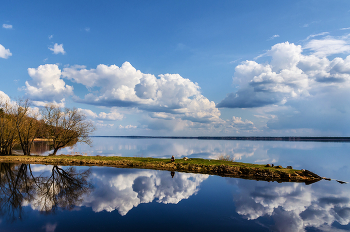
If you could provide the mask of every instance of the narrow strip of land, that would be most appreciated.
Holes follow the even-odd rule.
[[[75,166],[110,166],[122,168],[130,168],[149,169],[164,170],[197,173],[235,177],[239,178],[260,180],[284,182],[300,182],[311,183],[316,182],[322,179],[321,177],[307,170],[297,170],[284,168],[280,166],[270,167],[264,165],[218,160],[211,160],[195,158],[187,159],[178,159],[173,162],[169,159],[130,157],[124,157],[84,156],[78,156],[61,155],[57,156],[0,156],[0,162],[36,164],[66,165]]]

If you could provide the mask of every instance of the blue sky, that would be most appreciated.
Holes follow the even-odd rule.
[[[3,99],[23,97],[31,99],[35,108],[54,101],[62,106],[79,108],[97,127],[96,135],[138,135],[231,136],[242,135],[267,136],[350,136],[349,100],[350,94],[350,34],[350,2],[345,0],[319,1],[246,1],[59,1],[5,1],[1,3],[0,16],[0,95]]]

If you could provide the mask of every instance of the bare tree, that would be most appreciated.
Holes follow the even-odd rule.
[[[54,148],[52,155],[56,155],[57,151],[61,148],[68,146],[73,145],[77,142],[83,142],[88,144],[92,144],[89,136],[95,129],[93,125],[90,121],[86,120],[86,116],[77,109],[75,108],[71,109],[67,108],[63,109],[58,106],[54,104],[48,104],[43,108],[41,112],[43,120],[46,126],[47,138],[52,142],[53,150]]]
[[[30,107],[30,103],[28,99],[25,100],[21,99],[19,100],[18,100],[14,110],[15,123],[18,135],[19,141],[23,151],[24,155],[30,155],[30,151],[35,138],[36,138],[39,128],[38,113],[35,113]]]
[[[15,143],[17,142],[18,136],[16,129],[15,123],[15,119],[12,113],[13,113],[13,106],[7,101],[1,101],[1,98],[0,100],[0,154],[3,155],[11,155],[12,153],[12,149]]]

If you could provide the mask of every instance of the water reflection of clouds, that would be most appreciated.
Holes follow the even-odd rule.
[[[173,179],[170,174],[171,173],[165,171],[143,170],[132,171],[132,172],[121,173],[117,175],[114,173],[99,173],[95,172],[92,174],[95,187],[95,191],[85,198],[81,206],[92,207],[93,212],[99,212],[104,210],[110,212],[116,210],[122,215],[126,215],[131,209],[142,203],[148,203],[155,200],[159,203],[169,204],[176,204],[183,199],[187,199],[198,192],[200,183],[209,177],[207,175],[203,175],[183,173],[177,173]]]
[[[66,148],[59,152],[59,154],[69,154],[72,152],[79,152],[82,154],[94,155],[113,156],[149,157],[166,158],[173,156],[177,158],[187,157],[192,158],[199,158],[216,159],[221,155],[229,156],[237,161],[243,162],[264,164],[267,163],[272,163],[284,166],[292,166],[299,169],[307,169],[327,177],[348,180],[346,179],[350,174],[350,170],[347,165],[350,161],[350,156],[347,155],[350,148],[350,143],[336,143],[302,142],[270,141],[249,141],[227,140],[165,139],[132,139],[108,137],[93,137],[93,148],[83,144],[76,145],[73,149]]]
[[[54,224],[48,223],[46,225],[41,228],[45,229],[45,232],[54,232],[56,230],[57,224],[57,223]]]
[[[220,208],[223,218],[235,211],[247,222],[257,223],[274,231],[305,231],[311,228],[316,230],[327,231],[337,231],[339,226],[349,230],[350,216],[350,186],[337,183],[333,181],[321,181],[311,185],[295,183],[283,183],[255,181],[232,178],[227,178],[223,181],[232,184],[237,191],[234,195],[233,200],[236,208]],[[105,211],[110,212],[114,211],[122,215],[126,215],[132,209],[143,203],[157,202],[164,204],[175,204],[196,194],[199,190],[200,185],[207,179],[208,175],[181,173],[176,173],[173,179],[168,171],[145,170],[135,169],[122,169],[102,167],[93,167],[89,180],[94,186],[93,191],[81,192],[73,205],[82,206],[90,208],[95,212]],[[29,206],[34,210],[43,211],[43,209],[50,210],[54,207],[53,201],[47,202],[42,200],[42,195],[33,196],[22,202],[22,206]],[[211,180],[208,180],[202,196],[209,192],[210,196],[221,197],[228,188],[223,185],[219,185],[214,194],[207,184]],[[52,166],[36,165],[30,165],[36,176],[47,175]],[[44,192],[59,192],[53,185]],[[77,171],[85,170],[87,167],[78,167]],[[64,202],[71,197],[62,198]],[[228,196],[231,202],[231,190]],[[181,203],[191,203],[190,200]],[[79,193],[79,189],[74,190]]]
[[[53,165],[43,165],[35,164],[31,164],[31,168],[32,172],[37,172],[41,173],[47,171],[51,171],[53,167]]]
[[[245,157],[250,157],[254,155],[261,144],[257,143],[251,143],[244,141],[229,141],[197,140],[193,140],[152,139],[137,139],[103,138],[99,138],[93,137],[93,148],[83,144],[79,144],[75,147],[73,149],[69,148],[62,149],[58,154],[68,154],[74,151],[82,153],[86,153],[88,151],[93,155],[110,155],[127,156],[150,157],[169,157],[173,156],[177,158],[185,157],[185,156],[194,158],[198,157],[202,158],[215,159],[220,155],[229,155],[236,160],[240,160]]]
[[[265,216],[270,216],[275,220],[275,225],[270,228],[274,231],[304,231],[308,227],[313,227],[322,230],[327,230],[331,228],[335,221],[341,225],[348,225],[350,222],[350,203],[349,188],[334,182],[322,182],[307,186],[307,185],[295,183],[287,183],[281,184],[275,183],[261,182],[238,180],[236,183],[240,189],[240,193],[234,196],[237,213],[247,219],[250,220],[258,219]],[[334,231],[333,229],[328,231]]]
[[[345,185],[341,185],[335,182],[330,182],[324,181],[312,185],[308,185],[296,183],[283,183],[254,181],[237,179],[227,178],[228,182],[238,187],[239,191],[234,196],[234,200],[237,213],[247,220],[254,220],[273,231],[305,231],[309,228],[312,227],[322,231],[337,231],[334,227],[335,222],[341,225],[348,225],[350,222],[350,202],[349,187]],[[149,203],[155,201],[159,203],[169,204],[176,204],[182,200],[187,199],[198,192],[200,184],[209,176],[184,173],[176,173],[173,179],[169,172],[149,170],[137,170],[119,169],[117,176],[115,172],[103,170],[93,172],[93,180],[96,187],[95,191],[85,198],[80,206],[92,207],[94,212],[106,211],[110,212],[116,210],[122,215],[126,215],[130,210],[142,203]],[[266,221],[261,218],[271,217],[274,221],[273,225],[263,225]]]

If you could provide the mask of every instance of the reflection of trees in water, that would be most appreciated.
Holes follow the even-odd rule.
[[[90,173],[90,169],[81,172],[77,172],[75,168],[71,167],[65,170],[57,166],[53,166],[50,177],[38,177],[41,179],[37,183],[37,192],[38,197],[34,201],[34,207],[43,212],[54,212],[58,207],[66,209],[73,209],[75,205],[76,205],[82,202],[82,197],[84,193],[88,193],[92,188],[91,184],[87,182],[87,178],[89,177]]]
[[[34,155],[45,155],[49,154],[49,151],[53,150],[53,147],[52,142],[48,141],[34,141],[31,148],[31,154]],[[12,150],[14,153],[19,154],[23,154],[23,150],[22,152],[21,147],[19,144],[15,144]],[[76,145],[77,144],[77,140],[73,140],[64,147],[72,147]]]
[[[31,154],[36,154],[40,155],[45,154],[45,153],[50,151],[50,145],[48,141],[35,141],[33,144],[31,152]]]
[[[22,203],[24,200],[28,201],[32,200],[34,191],[33,179],[28,176],[28,166],[24,164],[20,165],[8,164],[4,163],[0,163],[0,215],[8,215],[11,220],[22,217]]]
[[[34,207],[42,212],[49,213],[55,212],[58,207],[66,209],[73,209],[75,205],[81,203],[83,199],[83,195],[90,192],[92,188],[92,186],[87,180],[91,173],[90,169],[83,171],[78,171],[73,167],[65,169],[53,165],[50,175],[42,175],[35,177],[32,172],[30,164],[25,164],[17,165],[0,163],[0,215],[6,216],[12,221],[22,218],[23,211],[21,206],[29,202]]]

